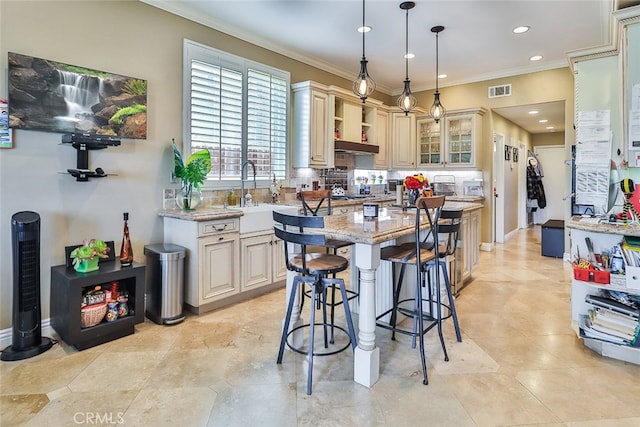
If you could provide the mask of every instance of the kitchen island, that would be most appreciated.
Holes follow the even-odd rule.
[[[373,386],[379,378],[380,356],[375,340],[376,316],[390,307],[392,288],[390,266],[381,267],[380,256],[381,247],[392,244],[401,239],[412,239],[415,228],[415,209],[404,210],[399,208],[381,208],[377,219],[366,221],[361,211],[326,217],[322,232],[329,238],[353,242],[356,250],[351,253],[351,261],[358,269],[351,272],[351,284],[357,284],[359,291],[358,305],[354,311],[358,313],[358,343],[354,357],[354,381],[367,387]],[[445,202],[445,208],[453,210],[460,209],[466,213],[479,212],[483,205],[479,203],[454,202]],[[291,330],[300,325],[299,313],[293,312]],[[292,274],[287,279],[288,295],[291,289]],[[293,334],[294,345],[301,339]],[[428,229],[428,224],[425,220],[424,230]]]

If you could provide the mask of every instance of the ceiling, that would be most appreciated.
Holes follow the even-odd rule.
[[[448,74],[447,78],[438,80],[441,87],[479,81],[568,66],[566,52],[610,44],[610,13],[623,1],[605,0],[418,0],[415,7],[409,11],[409,51],[416,55],[409,63],[409,76],[413,92],[435,88],[435,37],[430,28],[442,24],[446,29],[439,35],[439,72]],[[169,0],[140,0],[146,3],[351,80],[358,74],[362,50],[362,34],[356,31],[362,24],[362,1],[358,0]],[[405,11],[399,8],[401,1],[381,0],[368,0],[365,5],[365,23],[373,28],[365,37],[369,72],[382,92],[394,95],[400,94],[405,76]],[[501,114],[534,134],[541,131],[537,120],[532,120],[525,107],[525,114],[503,108]],[[538,105],[540,117],[544,115],[564,130],[564,108],[552,103]],[[514,34],[511,29],[521,25],[531,26],[525,34]],[[529,57],[538,54],[544,58],[536,62],[529,61]]]

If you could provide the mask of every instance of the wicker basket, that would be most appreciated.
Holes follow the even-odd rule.
[[[107,307],[107,303],[102,303],[98,304],[95,304],[83,307],[81,310],[81,328],[86,328],[91,327],[96,325],[102,321],[106,313]]]

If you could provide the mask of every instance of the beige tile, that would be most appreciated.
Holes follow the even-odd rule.
[[[106,389],[110,392],[116,392],[140,389],[146,382],[162,360],[163,354],[156,352],[150,351],[146,352],[107,352],[99,355],[96,359],[69,382],[69,388],[75,393],[81,392],[92,393],[103,393]]]
[[[241,427],[256,425],[268,427],[294,426],[297,424],[296,417],[296,384],[292,383],[265,385],[252,385],[232,387],[219,392],[210,415],[208,426]]]
[[[206,426],[210,413],[216,399],[217,393],[208,387],[186,387],[176,386],[167,388],[142,388],[122,417],[125,425],[130,426],[174,426],[178,425],[187,426]]]
[[[16,426],[21,425],[29,421],[33,416],[39,412],[48,404],[49,400],[46,394],[16,394],[14,395],[6,395],[0,396],[0,425],[7,426]]]
[[[475,423],[479,426],[512,425],[543,423],[556,423],[562,420],[536,398],[536,396],[511,376],[499,374],[470,374],[468,375],[453,375],[446,378],[447,386],[457,398],[462,406],[467,410]]]

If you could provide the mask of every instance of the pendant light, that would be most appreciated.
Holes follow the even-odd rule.
[[[415,2],[404,2],[400,4],[400,8],[406,11],[405,40],[406,44],[405,53],[405,62],[406,76],[404,82],[404,88],[401,94],[397,100],[397,106],[408,115],[417,105],[417,100],[413,95],[410,88],[410,83],[408,69],[409,52],[408,47],[408,18],[409,10],[415,6]]]
[[[374,92],[376,85],[374,80],[369,75],[367,69],[367,60],[365,54],[365,34],[367,30],[365,23],[365,0],[362,1],[362,11],[363,23],[361,28],[362,34],[362,58],[360,62],[360,71],[355,81],[353,82],[352,89],[355,95],[359,97],[362,101],[364,103],[369,95]]]
[[[434,101],[431,107],[430,111],[430,115],[437,124],[446,114],[446,110],[440,101],[440,94],[438,88],[438,62],[439,58],[438,45],[438,39],[439,33],[444,30],[444,26],[435,26],[431,28],[431,32],[435,33],[436,37],[436,83],[434,95]]]

